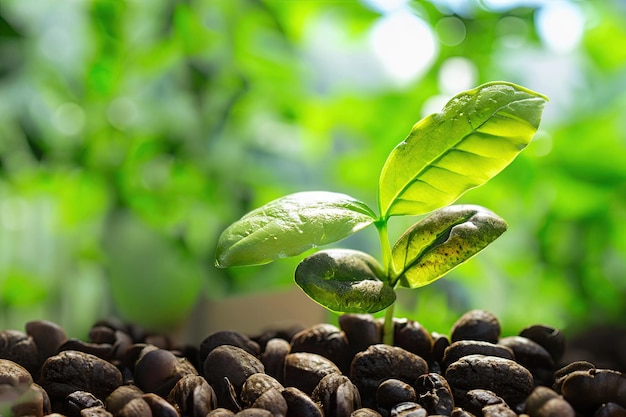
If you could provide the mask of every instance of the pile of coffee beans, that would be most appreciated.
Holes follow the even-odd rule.
[[[426,416],[477,417],[529,416],[534,417],[626,416],[626,376],[614,370],[596,368],[591,362],[577,361],[564,364],[565,341],[563,334],[551,326],[537,325],[523,329],[517,336],[502,337],[499,322],[495,316],[485,310],[472,310],[460,317],[447,335],[429,332],[415,320],[395,319],[394,347],[380,343],[382,322],[369,315],[348,314],[340,317],[339,326],[320,324],[306,328],[272,330],[254,337],[231,331],[220,331],[206,337],[199,346],[175,346],[167,337],[149,334],[134,326],[103,320],[92,327],[87,341],[69,338],[61,327],[46,320],[26,323],[25,331],[7,330],[0,332],[0,416],[135,417],[220,417],[224,416],[347,417],[422,417]]]

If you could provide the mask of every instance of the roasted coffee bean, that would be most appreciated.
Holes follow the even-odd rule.
[[[242,387],[240,397],[243,403],[244,404],[250,406],[262,395],[268,390],[273,388],[278,390],[280,393],[284,388],[277,380],[264,373],[256,373],[247,378]]]
[[[392,378],[401,380],[407,383],[413,383],[419,376],[428,372],[428,366],[425,360],[419,356],[398,347],[381,344],[371,346],[365,351],[361,352],[355,356],[351,366],[350,377],[359,390],[364,407],[375,408],[375,394],[378,387],[382,381]]]
[[[47,358],[58,353],[60,347],[67,339],[65,331],[57,324],[49,321],[41,320],[28,321],[25,326],[26,334],[32,337],[37,347],[39,365],[40,367]]]
[[[113,417],[113,414],[112,414],[103,407],[97,406],[95,407],[88,408],[81,410],[80,415],[80,417]],[[49,417],[51,416],[46,416]]]
[[[430,414],[449,415],[454,408],[454,399],[449,385],[447,381],[442,375],[435,373],[428,373],[423,375],[419,376],[415,384],[416,394],[419,402]]]
[[[363,314],[343,314],[338,318],[339,325],[341,329],[345,334],[350,346],[351,355],[353,356],[357,353],[365,350],[370,346],[374,344],[378,344],[382,342],[381,325],[371,315]]]
[[[63,410],[64,414],[66,414],[70,417],[76,417],[80,416],[81,410],[88,408],[95,407],[99,407],[104,408],[104,404],[103,401],[95,397],[92,393],[83,391],[75,391],[67,396],[64,403]]]
[[[214,390],[204,378],[199,375],[186,375],[179,379],[168,395],[167,400],[172,403],[181,415],[191,417],[203,417],[211,411],[217,408],[217,399]]]
[[[14,417],[29,416],[41,417],[50,411],[49,403],[46,407],[45,391],[39,389],[36,384],[23,384],[13,385],[0,383],[0,412],[9,411],[9,415]]]
[[[537,386],[526,399],[524,411],[532,417],[575,417],[575,412],[571,405],[560,395],[553,390],[543,386]]]
[[[515,361],[523,366],[530,371],[534,379],[534,385],[543,385],[548,386],[552,384],[553,374],[555,370],[554,362],[548,351],[539,344],[527,338],[520,336],[511,336],[500,339],[498,344],[510,348],[513,352],[515,356]]]
[[[33,379],[29,371],[21,365],[11,360],[0,358],[0,385],[6,384],[14,387],[21,386],[28,386],[33,383]]]
[[[148,403],[142,397],[138,397],[133,399],[123,406],[121,410],[114,416],[118,417],[152,417],[152,412]]]
[[[553,387],[553,388],[557,393],[561,393],[561,386],[566,377],[570,374],[577,371],[586,371],[596,369],[592,363],[585,361],[575,361],[555,371],[554,376],[555,381]]]
[[[199,362],[202,364],[210,352],[217,347],[223,345],[228,345],[235,346],[242,349],[248,353],[256,357],[260,356],[260,348],[259,344],[251,339],[247,336],[241,333],[233,331],[217,331],[208,336],[201,342],[199,350]]]
[[[117,415],[120,410],[128,403],[133,399],[141,397],[144,393],[137,386],[133,385],[122,385],[118,387],[104,400],[105,408],[114,414]]]
[[[432,359],[433,340],[431,334],[418,322],[413,320],[394,318],[394,345],[417,355],[428,361]]]
[[[283,327],[269,328],[265,330],[259,335],[250,338],[260,345],[262,353],[265,349],[266,345],[269,340],[274,339],[282,339],[288,342],[292,340],[293,336],[305,328],[304,326],[300,325],[291,325]]]
[[[459,407],[458,407],[454,409],[450,415],[450,417],[475,417],[475,415],[470,412],[463,409]]]
[[[235,413],[230,410],[223,408],[219,408],[212,411],[205,416],[208,417],[231,417],[235,415]]]
[[[251,404],[250,408],[258,408],[267,410],[271,412],[273,416],[278,417],[283,417],[287,415],[288,407],[287,403],[282,394],[280,389],[274,388],[270,388],[261,395]]]
[[[275,338],[268,341],[266,344],[264,352],[260,356],[261,361],[264,366],[266,374],[274,378],[282,384],[284,381],[284,372],[285,358],[290,352],[291,347],[290,343],[283,339]]]
[[[176,357],[172,352],[162,349],[156,349],[141,355],[135,366],[134,373],[134,381],[139,388],[146,393],[154,393],[161,396],[166,396],[175,385],[177,381],[185,375],[195,375],[198,373],[185,358]]]
[[[460,317],[454,324],[451,331],[451,342],[455,342],[459,340],[469,340],[484,341],[496,344],[500,336],[501,330],[500,324],[497,318],[490,312],[483,310],[471,310]]]
[[[465,410],[475,415],[479,416],[483,415],[483,407],[506,404],[504,400],[492,391],[483,389],[472,389],[460,394],[455,397],[458,406],[462,407]]]
[[[214,389],[218,400],[218,407],[227,408],[233,411],[238,411],[236,404],[233,404],[233,400],[236,401],[247,378],[256,373],[264,373],[264,366],[258,358],[242,349],[231,345],[222,345],[213,349],[207,356],[203,364],[204,374],[207,381]]]
[[[492,391],[505,400],[513,408],[523,402],[533,389],[533,378],[530,372],[522,366],[511,360],[497,357],[480,355],[470,355],[462,358],[448,366],[445,375],[455,397],[465,391],[476,389],[483,389]]]
[[[47,359],[41,370],[41,377],[39,383],[47,392],[52,402],[61,401],[68,395],[75,391],[88,391],[103,401],[111,392],[122,384],[122,376],[120,371],[110,363],[92,355],[76,351],[64,351]]]
[[[284,377],[285,385],[295,387],[306,393],[310,396],[315,388],[324,376],[333,373],[341,373],[340,369],[330,360],[322,356],[313,353],[301,352],[287,354],[285,361],[285,373]]]
[[[441,363],[443,359],[445,350],[450,344],[449,338],[445,335],[436,332],[432,332],[431,336],[433,340],[432,356],[432,360]]]
[[[537,324],[539,325],[534,325],[524,328],[519,334],[519,336],[525,337],[541,345],[550,355],[554,364],[559,364],[565,351],[565,336],[561,331],[551,326]]]
[[[427,411],[419,404],[412,402],[406,402],[395,405],[391,410],[390,415],[392,417],[427,417]]]
[[[312,400],[321,405],[325,417],[349,417],[352,412],[361,407],[361,402],[360,395],[355,385],[351,382],[349,378],[343,375],[333,373],[325,376],[319,383],[313,391],[311,396]]]
[[[379,408],[390,409],[397,404],[405,402],[415,402],[417,398],[414,388],[407,383],[396,379],[387,379],[379,385],[376,391],[376,403]]]
[[[614,403],[603,404],[594,414],[594,417],[626,417],[626,408]]]
[[[38,359],[38,350],[35,342],[33,338],[20,331],[14,330],[5,330],[0,332],[0,359],[5,359],[19,364],[33,375],[35,375],[40,366]]]
[[[294,387],[287,387],[281,393],[287,404],[288,409],[287,413],[287,417],[297,417],[301,416],[314,417],[324,417],[322,413],[321,406],[317,405],[310,397],[302,391]]]
[[[100,344],[85,342],[75,338],[70,338],[63,343],[59,348],[59,352],[71,350],[72,351],[78,351],[90,354],[98,357],[104,360],[109,361],[113,358],[113,346],[110,344]]]
[[[149,406],[153,417],[180,417],[179,413],[175,407],[163,398],[153,393],[148,393],[141,396],[146,402]]]
[[[452,363],[465,356],[476,354],[487,356],[494,356],[512,360],[515,360],[515,356],[511,348],[505,346],[483,341],[465,340],[460,340],[453,343],[445,350],[442,363],[443,371]]]
[[[567,375],[563,381],[561,387],[561,392],[564,398],[578,411],[580,410],[585,411],[598,408],[601,404],[612,402],[626,408],[626,376],[619,372],[611,370],[599,369],[592,369],[587,371],[576,371]]]
[[[347,337],[340,329],[333,325],[324,323],[311,326],[301,331],[294,335],[291,341],[291,353],[303,352],[314,353],[327,358],[335,364],[342,372],[347,373],[352,359],[351,351]]]
[[[354,411],[350,416],[351,417],[382,417],[382,415],[376,411],[372,409],[368,408],[361,408],[359,409]]]
[[[90,328],[88,335],[88,338],[91,343],[102,344],[107,344],[114,345],[116,338],[114,329],[107,326],[95,325]]]
[[[244,410],[243,410],[235,414],[236,417],[273,417],[273,415],[271,411],[263,409],[257,408],[249,408]]]
[[[517,417],[517,413],[509,407],[506,403],[501,403],[503,404],[498,404],[490,405],[483,407],[482,412],[483,417]]]

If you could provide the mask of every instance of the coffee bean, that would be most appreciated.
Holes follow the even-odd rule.
[[[256,373],[262,373],[264,369],[263,365],[258,358],[241,348],[230,345],[222,345],[213,349],[207,356],[203,364],[204,374],[207,381],[213,388],[217,396],[218,403],[218,407],[230,409],[233,411],[239,411],[233,401],[237,401],[243,385],[247,378]]]
[[[440,363],[443,359],[445,350],[450,344],[449,338],[445,335],[436,332],[432,332],[431,336],[433,340],[432,356],[432,360]]]
[[[40,366],[38,358],[39,354],[36,344],[33,338],[20,331],[14,330],[5,330],[0,332],[0,359],[6,359],[18,364],[35,376]]]
[[[454,399],[449,385],[447,381],[442,375],[435,373],[428,373],[423,375],[419,376],[415,384],[416,393],[420,404],[422,404],[429,414],[449,415],[452,411],[454,407]]]
[[[208,336],[201,342],[199,350],[199,362],[203,363],[206,358],[211,351],[218,346],[227,345],[235,346],[242,349],[253,356],[258,357],[260,353],[260,348],[259,344],[252,340],[247,336],[239,332],[231,331],[217,331]]]
[[[17,417],[22,416],[32,416],[41,417],[50,411],[49,401],[46,405],[47,396],[44,391],[40,389],[36,384],[20,384],[14,385],[7,383],[0,383],[0,413],[8,412],[8,415]],[[14,379],[7,376],[6,379]]]
[[[80,417],[113,417],[113,414],[112,414],[103,407],[97,406],[98,407],[93,407],[84,409],[80,411]],[[46,416],[49,417],[51,416]]]
[[[155,393],[161,396],[166,396],[174,386],[179,379],[188,374],[196,375],[197,371],[192,367],[186,359],[176,357],[172,352],[162,349],[154,349],[140,356],[135,366],[134,373],[134,381],[139,388],[146,393]]]
[[[255,408],[264,409],[270,411],[274,417],[283,417],[287,415],[288,407],[287,403],[282,394],[282,389],[272,387],[259,396],[251,405],[250,408],[254,409]]]
[[[455,396],[457,405],[469,412],[478,416],[483,415],[483,409],[488,406],[502,405],[506,405],[504,400],[492,391],[484,389],[472,389],[459,394]]]
[[[134,385],[122,385],[118,387],[104,400],[105,408],[115,415],[117,415],[125,405],[135,398],[140,398],[144,394],[143,391]]]
[[[284,388],[277,380],[264,373],[255,373],[257,374],[250,375],[243,384],[240,396],[243,404],[250,406],[261,396],[270,389],[274,388],[280,393]]]
[[[216,395],[213,389],[202,376],[188,374],[179,379],[168,395],[167,400],[172,403],[181,415],[191,417],[204,417],[211,411],[217,408],[217,400]]]
[[[92,394],[88,392],[82,391],[75,391],[67,396],[64,402],[63,411],[70,417],[76,417],[80,416],[81,410],[88,408],[95,407],[99,407],[104,408],[104,404],[101,400],[97,398]]]
[[[58,353],[60,347],[67,339],[65,331],[57,324],[49,321],[41,320],[34,320],[26,323],[25,328],[26,334],[32,337],[37,347],[39,365],[40,367],[47,358]]]
[[[323,377],[313,391],[311,396],[312,400],[321,405],[325,417],[349,417],[352,412],[361,407],[361,400],[360,395],[355,385],[346,376],[335,373],[332,373]]]
[[[145,393],[142,397],[146,402],[149,406],[153,417],[180,417],[180,415],[175,407],[163,398],[153,393]]]
[[[594,413],[594,417],[626,417],[626,408],[614,403],[605,403]]]
[[[402,348],[421,357],[427,361],[431,359],[433,346],[433,340],[431,334],[418,322],[413,320],[394,318],[394,345]]]
[[[110,344],[101,344],[85,342],[75,338],[70,338],[63,343],[59,348],[59,351],[68,351],[66,350],[78,351],[90,354],[98,357],[104,360],[109,361],[113,358],[113,346]]]
[[[152,417],[152,412],[148,403],[141,397],[137,397],[139,398],[134,398],[129,402],[123,406],[121,410],[116,414],[116,417]]]
[[[518,335],[532,340],[542,346],[550,355],[554,364],[559,364],[565,351],[565,336],[561,331],[551,326],[545,325],[533,325],[523,329]]]
[[[287,354],[285,361],[285,375],[284,377],[285,385],[295,387],[306,393],[310,396],[315,388],[324,376],[333,373],[342,373],[332,361],[322,356],[313,353],[301,352]]]
[[[599,369],[591,369],[587,371],[576,371],[567,375],[563,381],[561,387],[561,392],[564,398],[578,411],[585,411],[598,408],[601,404],[612,402],[626,408],[626,376],[619,372],[611,370]]]
[[[351,351],[347,337],[340,329],[333,325],[321,323],[307,328],[294,335],[291,341],[291,353],[303,352],[314,353],[326,357],[336,365],[342,372],[347,373],[352,359]]]
[[[302,391],[294,387],[287,387],[281,393],[287,404],[288,408],[287,417],[297,417],[301,416],[314,417],[324,417],[322,413],[321,406],[317,405],[310,397]]]
[[[368,408],[361,408],[359,409],[354,411],[350,416],[351,417],[382,417],[382,415],[376,411],[372,409]]]
[[[365,351],[361,352],[355,356],[351,366],[350,377],[360,391],[364,407],[375,408],[375,394],[378,387],[382,381],[392,378],[398,379],[407,383],[413,383],[417,377],[428,372],[428,366],[425,360],[419,356],[398,347],[381,344],[371,346]]]
[[[0,385],[9,385],[14,387],[21,386],[28,386],[33,383],[33,379],[29,371],[19,364],[11,360],[5,359],[0,359]]]
[[[536,386],[526,400],[525,405],[525,412],[534,417],[575,417],[576,413],[570,404],[560,395],[553,390],[543,386]]]
[[[419,404],[412,402],[405,402],[396,405],[391,409],[390,416],[393,417],[427,417],[427,411]]]
[[[458,407],[454,409],[450,415],[450,417],[476,417],[475,415],[461,408]]]
[[[284,371],[285,357],[290,353],[291,347],[290,343],[283,339],[277,338],[269,340],[266,344],[264,352],[260,356],[261,361],[265,369],[265,373],[271,376],[281,383],[284,383]]]
[[[219,408],[210,412],[205,416],[208,417],[231,417],[235,415],[235,413],[230,410],[223,408]]]
[[[75,391],[86,391],[91,393],[99,399],[104,400],[115,389],[122,384],[122,376],[120,371],[110,363],[90,354],[76,351],[64,351],[47,359],[42,366],[39,384],[46,390],[52,402],[61,401],[68,395]]]
[[[484,341],[492,343],[497,343],[501,330],[500,324],[497,318],[490,312],[483,310],[471,310],[460,317],[454,324],[451,331],[451,342],[462,340],[469,340]]]
[[[396,379],[387,379],[379,385],[376,391],[376,403],[379,408],[390,409],[397,404],[405,402],[415,402],[417,398],[416,393],[413,387],[407,383]]]
[[[382,342],[381,325],[371,315],[365,314],[343,314],[338,318],[339,325],[341,329],[345,334],[349,342],[352,357],[357,353],[365,350],[370,346],[374,344],[378,344]]]
[[[274,417],[271,411],[263,409],[257,408],[250,408],[243,410],[235,414],[236,417]]]
[[[498,344],[510,348],[513,352],[515,356],[515,361],[523,366],[530,371],[533,376],[535,385],[551,385],[555,368],[554,362],[548,351],[539,344],[527,338],[520,336],[511,336],[500,339]]]
[[[460,340],[453,343],[447,348],[445,349],[442,364],[444,370],[452,363],[465,356],[468,356],[474,354],[480,354],[486,356],[494,356],[512,360],[515,360],[515,356],[511,348],[505,346],[483,341],[467,340]]]
[[[445,376],[452,389],[455,399],[460,393],[474,389],[483,389],[492,391],[505,400],[512,408],[523,402],[533,389],[533,378],[530,372],[522,366],[511,360],[497,357],[480,355],[470,355],[462,358],[448,366]]]
[[[595,365],[589,362],[585,361],[575,361],[555,371],[554,376],[555,381],[553,387],[553,388],[557,393],[561,393],[561,387],[563,382],[568,375],[574,372],[579,371],[586,371],[595,369]]]

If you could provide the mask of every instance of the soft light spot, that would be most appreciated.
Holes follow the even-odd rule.
[[[441,43],[447,46],[455,46],[463,42],[466,36],[466,27],[462,20],[453,16],[448,17],[444,17],[437,22],[435,26],[435,31]]]
[[[421,19],[413,14],[410,9],[404,9],[383,16],[371,27],[369,42],[374,52],[379,59],[384,69],[392,79],[400,84],[407,84],[415,80],[430,68],[438,52],[435,37],[430,27]]]
[[[63,134],[68,135],[76,135],[83,129],[85,121],[85,114],[82,108],[77,103],[68,102],[59,106],[53,114],[52,121],[57,130]]]
[[[137,117],[137,108],[133,100],[124,97],[120,97],[113,100],[109,105],[106,112],[107,119],[112,126],[118,129],[122,130],[133,123]]]
[[[478,77],[477,73],[477,69],[473,62],[468,59],[460,57],[453,57],[446,60],[442,65],[438,74],[438,82],[441,93],[447,95],[454,95],[461,91],[464,91],[472,88],[477,82]]]
[[[408,0],[362,0],[362,3],[373,10],[383,13],[388,13],[402,8],[408,4]]]
[[[565,1],[553,1],[548,3],[538,11],[536,18],[536,22],[538,33],[544,44],[553,51],[560,53],[568,53],[575,49],[579,44],[582,38],[584,30],[584,17],[579,7],[572,3]]]
[[[529,30],[527,23],[521,18],[513,16],[505,16],[498,21],[495,28],[496,37],[503,46],[511,48],[518,48],[522,46],[528,34]]]

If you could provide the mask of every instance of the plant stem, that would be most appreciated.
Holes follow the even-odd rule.
[[[392,264],[392,251],[388,234],[387,223],[387,219],[380,219],[376,224],[379,236],[381,247],[383,268],[389,284],[395,287],[396,284]],[[383,343],[389,345],[393,345],[394,333],[393,317],[394,315],[394,303],[385,309],[385,315],[383,327]]]

